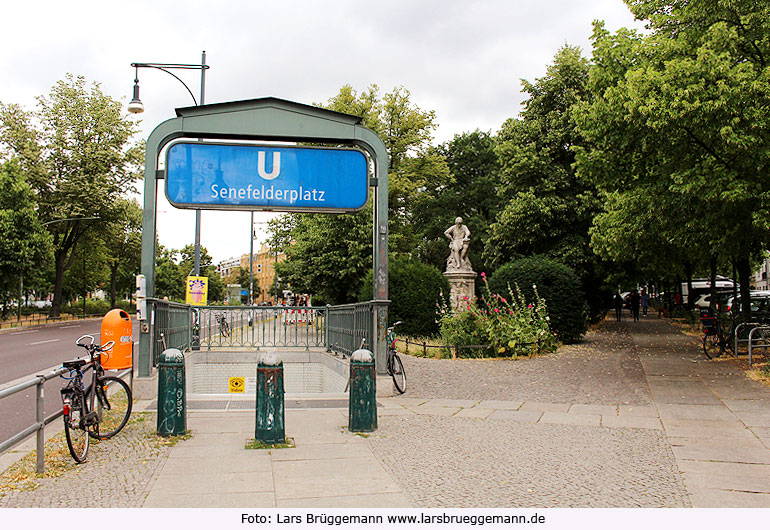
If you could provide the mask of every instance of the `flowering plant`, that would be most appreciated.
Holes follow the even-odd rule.
[[[471,356],[509,356],[528,355],[555,351],[558,342],[550,327],[545,300],[541,298],[534,285],[534,300],[526,301],[517,285],[515,290],[508,286],[509,298],[489,291],[486,276],[483,272],[481,276],[484,283],[482,299],[480,304],[466,298],[460,301],[461,310],[456,312],[444,306],[439,308],[439,325],[442,338],[447,345],[488,345],[484,348],[471,350]]]

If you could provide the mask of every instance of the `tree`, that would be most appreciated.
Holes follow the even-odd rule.
[[[472,242],[469,256],[474,270],[488,270],[488,266],[482,259],[482,242],[486,239],[489,227],[492,223],[499,208],[498,187],[498,162],[495,150],[495,140],[490,134],[478,130],[457,135],[450,141],[437,147],[433,156],[439,157],[445,161],[448,171],[447,177],[433,182],[417,195],[412,207],[411,227],[418,238],[416,257],[421,260],[441,270],[445,270],[448,253],[444,231],[453,224],[456,217],[461,216],[471,232]]]
[[[484,257],[492,270],[512,260],[533,255],[543,255],[569,266],[579,275],[593,314],[603,314],[601,287],[603,280],[598,261],[589,244],[589,230],[594,216],[599,209],[595,184],[575,172],[573,147],[585,142],[572,116],[573,106],[588,98],[588,61],[577,47],[564,46],[556,54],[544,77],[533,82],[523,81],[524,91],[529,94],[520,118],[507,120],[498,134],[496,152],[500,167],[499,195],[504,205],[487,232]]]
[[[204,276],[208,278],[208,300],[211,302],[224,302],[226,287],[205,247],[200,247],[200,276]],[[186,245],[180,252],[180,261],[179,265],[180,273],[183,279],[192,274],[194,267],[194,245]]]
[[[102,233],[105,243],[109,273],[109,292],[111,307],[116,307],[118,290],[125,294],[133,290],[135,276],[139,273],[141,249],[142,209],[136,201],[122,198],[117,201],[113,214],[115,218],[106,224],[106,229]]]
[[[578,153],[580,173],[593,178],[604,191],[623,191],[664,189],[688,203],[699,203],[704,207],[691,212],[686,220],[707,235],[707,242],[690,248],[692,255],[711,262],[714,254],[732,257],[737,265],[744,304],[747,312],[751,258],[767,246],[770,182],[765,178],[770,162],[770,140],[766,133],[770,119],[766,103],[770,90],[770,71],[767,60],[770,55],[770,5],[746,1],[680,2],[657,0],[627,0],[636,17],[647,19],[651,33],[643,37],[623,29],[613,36],[597,23],[594,32],[594,65],[591,72],[592,103],[581,108],[577,116],[590,145]]]
[[[363,124],[374,131],[383,139],[389,153],[389,250],[396,255],[412,253],[417,243],[411,223],[412,205],[430,181],[449,178],[443,159],[428,152],[436,115],[431,111],[424,111],[412,104],[409,91],[400,86],[380,99],[378,86],[372,84],[361,96],[347,84],[323,106],[331,110],[359,115],[363,118]],[[278,273],[284,284],[289,283],[293,290],[316,294],[333,303],[351,302],[356,300],[362,281],[372,265],[372,201],[362,211],[353,214],[331,215],[291,214],[274,223],[273,228],[281,232],[277,248],[286,253],[287,259],[278,265]]]
[[[156,297],[160,298],[167,297],[172,301],[183,302],[185,299],[185,277],[182,273],[177,263],[176,251],[167,249],[161,245],[158,245],[157,256],[155,267],[155,287]]]
[[[11,161],[0,165],[0,301],[3,307],[3,317],[5,317],[10,300],[14,298],[18,299],[23,290],[24,277],[28,283],[34,273],[43,269],[51,251],[51,238],[38,218],[33,193],[16,162]]]
[[[16,105],[0,105],[0,143],[7,153],[18,158],[20,166],[36,195],[41,221],[61,221],[47,225],[53,239],[55,273],[54,294],[51,315],[58,316],[61,307],[64,273],[73,263],[79,242],[89,228],[89,217],[109,218],[117,197],[131,188],[137,177],[142,150],[129,142],[138,128],[122,114],[121,103],[104,94],[96,82],[87,90],[85,78],[69,76],[55,84],[48,97],[38,97],[38,112],[28,112]]]
[[[109,251],[106,241],[94,227],[86,231],[81,238],[73,258],[71,267],[66,271],[62,289],[64,302],[79,297],[82,302],[82,311],[85,315],[87,311],[86,304],[88,293],[104,287],[109,278],[108,257]]]

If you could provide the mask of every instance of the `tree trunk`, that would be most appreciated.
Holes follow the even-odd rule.
[[[717,297],[717,288],[716,284],[717,278],[717,257],[713,255],[709,256],[710,278],[710,301],[709,306],[712,314],[716,314],[718,306]]]
[[[686,276],[686,280],[688,292],[687,297],[687,309],[692,310],[694,306],[694,302],[692,294],[692,277],[694,266],[691,262],[685,261],[683,264]]]
[[[110,292],[111,308],[116,308],[116,294],[117,272],[118,267],[119,266],[115,265],[110,267],[110,274],[111,272],[110,281]]]
[[[59,257],[58,255],[55,255],[55,271],[54,294],[51,309],[48,317],[59,317],[61,313],[63,284],[64,276],[64,259]]]
[[[741,313],[746,322],[751,320],[750,284],[751,267],[748,257],[736,259],[736,266],[738,273],[740,286],[741,300]]]

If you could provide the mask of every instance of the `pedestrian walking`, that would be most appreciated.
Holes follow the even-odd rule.
[[[646,317],[647,315],[650,299],[645,287],[644,289],[643,287],[641,294],[641,301],[642,315]]]
[[[630,302],[630,306],[634,321],[637,322],[639,321],[639,313],[641,301],[641,296],[638,291],[635,289],[631,291],[629,302]]]
[[[617,292],[614,297],[614,304],[616,317],[616,321],[619,322],[621,321],[621,317],[623,304],[623,299],[620,293],[621,292]]]

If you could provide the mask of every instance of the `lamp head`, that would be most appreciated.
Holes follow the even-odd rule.
[[[133,90],[133,99],[129,103],[127,107],[128,112],[134,114],[138,114],[144,112],[144,106],[139,97],[139,90],[138,79],[135,79],[135,82]]]

